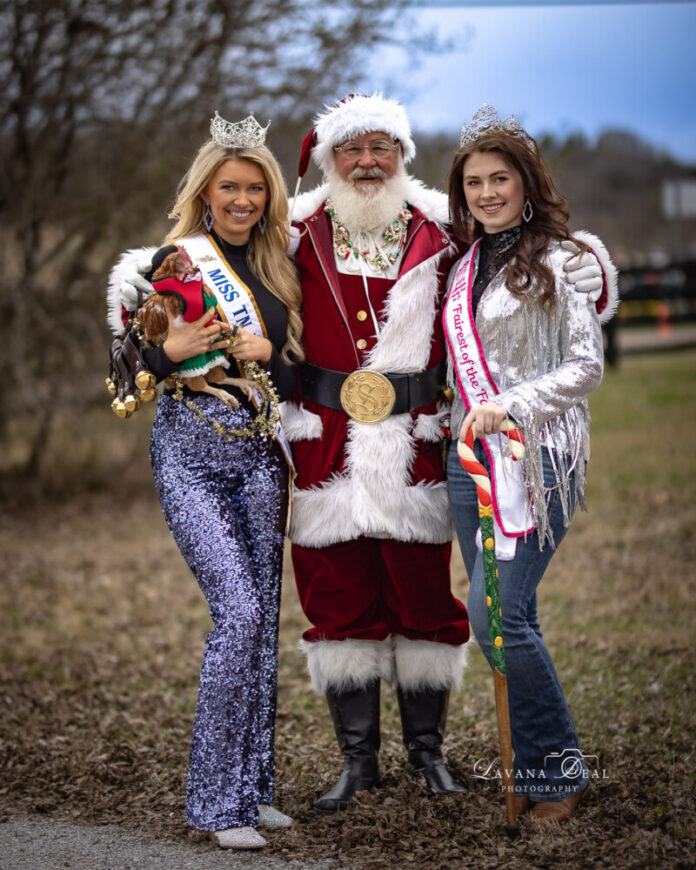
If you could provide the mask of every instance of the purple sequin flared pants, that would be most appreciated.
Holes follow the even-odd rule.
[[[278,622],[288,476],[287,464],[276,444],[258,437],[226,440],[182,403],[163,395],[159,401],[152,432],[150,456],[157,490],[169,529],[208,602],[213,628],[206,641],[199,686],[187,786],[186,821],[200,830],[222,830],[232,827],[258,825],[258,803],[272,804],[274,791],[274,732],[276,708]],[[217,398],[199,395],[191,399],[205,415],[223,424],[228,430],[246,427],[251,421],[247,410],[230,411]]]

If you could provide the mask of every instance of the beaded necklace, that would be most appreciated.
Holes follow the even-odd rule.
[[[337,258],[347,260],[351,257],[356,260],[362,259],[368,267],[374,271],[382,271],[387,269],[396,262],[404,246],[409,224],[412,214],[404,201],[398,215],[385,229],[382,234],[384,245],[379,245],[370,238],[367,233],[358,233],[358,240],[364,237],[375,246],[373,251],[370,245],[366,248],[358,247],[358,242],[352,239],[348,230],[336,217],[334,204],[328,199],[324,209],[332,221],[334,247]]]

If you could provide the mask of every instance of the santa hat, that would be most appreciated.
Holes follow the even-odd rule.
[[[315,122],[316,144],[313,150],[314,160],[324,173],[333,166],[333,147],[359,135],[376,131],[384,131],[401,144],[405,163],[410,162],[415,155],[415,146],[411,138],[410,126],[404,107],[394,100],[386,99],[380,92],[370,96],[351,94],[316,117]]]
[[[387,99],[380,92],[370,95],[350,94],[334,105],[326,107],[326,111],[315,118],[315,124],[302,142],[297,183],[293,200],[293,209],[298,196],[301,181],[307,170],[311,156],[326,176],[334,164],[333,148],[356,136],[370,132],[383,131],[401,144],[404,163],[410,162],[416,154],[415,145],[411,137],[410,125],[404,107],[394,100]]]

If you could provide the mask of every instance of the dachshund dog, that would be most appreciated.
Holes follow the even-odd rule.
[[[155,272],[152,281],[155,291],[140,308],[138,315],[145,337],[154,345],[160,344],[166,336],[171,324],[181,319],[189,323],[201,317],[205,310],[211,310],[211,321],[216,319],[214,298],[203,283],[200,271],[195,268],[185,250],[178,248],[176,252],[169,254]],[[217,384],[238,387],[250,400],[254,389],[260,388],[245,378],[229,378],[226,371],[230,364],[225,354],[218,350],[214,350],[185,361],[177,375],[190,390],[214,395],[232,409],[239,408],[239,402],[231,393],[213,386]],[[220,327],[230,333],[231,348],[238,330],[236,323],[231,326],[221,322]],[[164,383],[170,388],[174,386],[174,376],[170,376]]]

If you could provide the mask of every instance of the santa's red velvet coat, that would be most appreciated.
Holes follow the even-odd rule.
[[[376,424],[360,424],[343,413],[303,399],[300,393],[283,414],[284,427],[292,445],[298,473],[294,490],[291,540],[305,547],[323,547],[362,536],[441,544],[451,539],[453,532],[440,449],[442,409],[435,402],[409,413],[393,415]],[[448,272],[458,250],[445,228],[447,217],[447,197],[410,180],[407,195],[411,219],[396,281],[369,278],[370,297],[380,321],[380,334],[376,340],[361,276],[339,275],[336,267],[330,217],[323,211],[328,192],[326,186],[301,196],[294,210],[296,225],[303,234],[296,258],[301,277],[303,296],[303,343],[308,363],[347,373],[365,367],[386,373],[417,373],[445,360],[446,353],[439,314]]]

